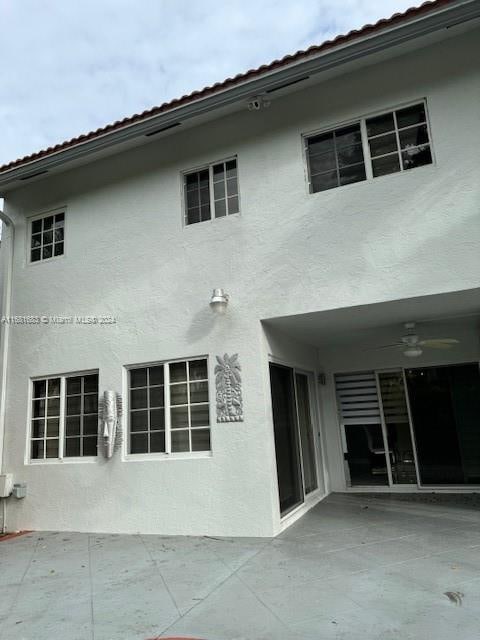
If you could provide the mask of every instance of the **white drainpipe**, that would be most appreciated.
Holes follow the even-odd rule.
[[[3,297],[1,311],[3,316],[10,316],[11,310],[12,282],[14,247],[14,224],[12,219],[0,209],[0,219],[3,223],[2,236],[2,252],[7,252],[7,259],[3,263],[6,269],[6,273],[0,275],[3,279],[4,284]],[[0,475],[3,470],[3,454],[5,435],[6,393],[9,341],[10,325],[7,321],[0,325]]]

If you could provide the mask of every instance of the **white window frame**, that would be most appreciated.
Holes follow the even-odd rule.
[[[68,378],[92,375],[99,375],[98,369],[75,372],[31,377],[29,380],[28,401],[27,424],[25,460],[25,464],[32,465],[82,463],[98,462],[100,452],[99,449],[96,456],[64,456],[65,444],[66,404],[66,381]],[[33,393],[34,383],[38,381],[46,381],[57,378],[60,378],[60,406],[59,429],[59,453],[57,458],[32,458],[31,454],[32,438],[33,402]],[[100,395],[97,400],[100,401]]]
[[[373,174],[372,161],[368,139],[366,124],[368,119],[392,113],[396,124],[395,112],[399,110],[421,104],[424,106],[428,136],[429,140],[428,144],[431,154],[432,162],[415,168],[416,169],[424,169],[436,165],[430,119],[426,97],[423,97],[368,113],[355,118],[307,132],[302,134],[302,147],[307,185],[307,190],[310,195],[318,195],[341,188],[349,188],[380,179],[410,173],[412,169],[403,169],[402,163],[400,158],[400,170],[387,174],[374,177]],[[366,179],[356,182],[335,187],[321,191],[316,192],[312,191],[311,177],[309,161],[308,146],[308,140],[312,137],[323,134],[332,132],[338,129],[354,125],[359,123],[360,127],[365,167]],[[398,134],[398,130],[396,127],[395,132],[397,139],[397,145],[399,148]],[[400,148],[398,150],[399,159],[401,155]]]
[[[66,254],[66,242],[67,220],[67,206],[63,207],[57,207],[51,210],[36,213],[28,217],[27,220],[26,261],[29,266],[32,265],[44,264],[56,260],[65,258]],[[32,225],[36,221],[49,217],[57,215],[62,213],[64,214],[64,222],[63,227],[64,231],[63,246],[63,253],[57,256],[53,255],[49,258],[40,258],[40,260],[32,261],[31,256]],[[53,243],[51,247],[55,247]]]
[[[123,460],[128,461],[169,460],[189,458],[211,458],[213,454],[212,426],[213,422],[213,397],[211,368],[209,355],[202,355],[147,362],[139,364],[128,365],[124,367],[125,410],[123,416],[125,437]],[[170,394],[169,365],[174,363],[195,361],[197,360],[206,360],[207,366],[208,397],[209,419],[210,450],[198,451],[171,452],[171,419],[170,410],[172,406],[170,400]],[[130,425],[130,371],[137,369],[142,369],[157,366],[164,366],[164,402],[165,452],[130,453],[130,447],[131,430]],[[190,447],[192,427],[188,426]],[[187,368],[187,388],[189,399],[188,366]],[[197,429],[207,429],[205,425]]]
[[[181,172],[181,189],[182,211],[182,223],[184,228],[189,228],[201,223],[213,223],[217,221],[226,219],[240,215],[241,211],[240,186],[238,155],[233,155],[215,161],[197,166]],[[213,167],[229,162],[235,160],[236,164],[238,211],[233,213],[226,213],[226,215],[217,217],[215,214],[215,204],[213,180]],[[193,173],[197,173],[208,169],[209,175],[209,189],[210,219],[192,223],[187,223],[187,215],[188,211],[187,206],[185,185],[187,176]],[[228,210],[228,196],[226,196],[226,206]]]

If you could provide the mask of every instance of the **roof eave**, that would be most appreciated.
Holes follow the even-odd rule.
[[[461,0],[457,3],[451,4],[426,15],[417,17],[316,54],[274,70],[269,71],[228,88],[217,90],[213,93],[188,103],[124,126],[118,129],[75,144],[70,147],[53,152],[0,173],[0,193],[19,186],[19,181],[23,181],[34,175],[45,174],[64,165],[66,170],[69,163],[77,162],[88,156],[143,136],[176,123],[185,121],[222,107],[226,107],[269,91],[276,86],[292,82],[307,75],[315,74],[341,67],[346,64],[385,50],[480,17],[480,3],[475,0]]]

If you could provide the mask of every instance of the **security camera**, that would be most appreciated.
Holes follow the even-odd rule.
[[[248,110],[251,111],[260,110],[262,106],[262,102],[260,98],[255,98],[248,102]]]
[[[253,111],[257,111],[269,107],[271,103],[268,99],[262,95],[256,97],[251,99],[248,103],[248,110]]]

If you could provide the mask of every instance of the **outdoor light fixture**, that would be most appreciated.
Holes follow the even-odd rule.
[[[220,288],[213,290],[212,299],[211,297],[210,305],[211,309],[217,314],[221,315],[225,314],[229,298],[228,294],[226,294],[224,290]]]
[[[420,347],[416,346],[409,346],[408,348],[403,351],[403,354],[408,357],[417,357],[421,355],[422,355],[423,351]]]

